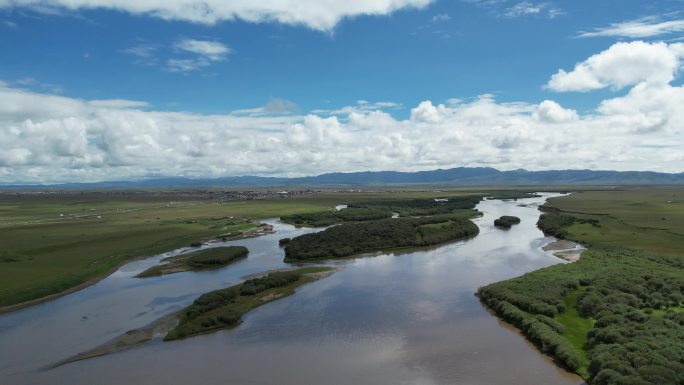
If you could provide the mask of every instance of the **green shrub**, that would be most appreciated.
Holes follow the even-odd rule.
[[[246,247],[240,246],[229,246],[227,247],[221,247],[206,249],[198,252],[192,253],[186,262],[189,266],[196,269],[221,267],[228,264],[236,260],[247,257],[249,251]]]
[[[252,308],[265,303],[263,298],[254,298],[253,296],[268,290],[306,283],[299,271],[287,271],[285,272],[274,272],[262,277],[247,280],[241,284],[203,294],[199,297],[189,306],[179,312],[179,323],[173,330],[166,335],[165,340],[172,340],[206,332],[216,329],[234,326],[240,322],[241,316]]]
[[[520,222],[520,218],[513,216],[501,216],[500,218],[496,219],[495,218],[494,224],[496,227],[505,228],[510,228],[515,224],[519,224]]]
[[[586,251],[577,263],[551,266],[510,280],[486,286],[477,290],[481,300],[502,318],[516,326],[538,347],[575,371],[585,365],[591,384],[684,384],[684,312],[672,311],[658,314],[653,308],[666,302],[679,309],[684,303],[684,278],[683,257],[662,256],[627,250],[604,251]],[[562,335],[566,331],[553,316],[552,307],[558,315],[563,312],[555,301],[561,301],[571,290],[582,290],[577,303],[577,310],[582,316],[592,318],[595,322],[587,334],[585,348],[590,361],[583,363],[582,357]]]
[[[554,212],[550,213],[546,213],[541,215],[538,221],[537,225],[545,234],[555,236],[556,238],[563,239],[567,236],[567,231],[563,228],[570,226],[575,222],[576,218],[569,215]]]

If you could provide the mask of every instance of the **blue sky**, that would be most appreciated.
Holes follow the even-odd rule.
[[[63,95],[91,99],[121,98],[146,101],[159,109],[218,113],[259,106],[274,97],[291,100],[304,111],[352,104],[357,100],[390,101],[412,106],[425,99],[440,101],[495,92],[501,101],[541,101],[551,96],[543,87],[550,74],[609,46],[615,38],[577,39],[578,32],[642,16],[667,14],[684,6],[681,1],[651,1],[565,2],[548,5],[563,13],[553,17],[546,13],[511,16],[504,15],[516,2],[508,2],[487,6],[458,1],[438,1],[422,9],[401,10],[386,16],[362,16],[340,22],[330,31],[321,32],[302,26],[290,26],[274,23],[251,23],[238,20],[209,25],[161,19],[106,10],[82,10],[56,16],[32,12],[28,9],[7,9],[1,14],[5,23],[0,44],[3,55],[0,71],[4,80],[32,79],[60,87]],[[173,50],[174,42],[184,38],[218,41],[232,49],[226,60],[196,71],[170,72],[164,69],[164,61],[173,57],[191,57]],[[597,99],[595,95],[572,95],[562,98],[569,106],[580,109],[591,108]],[[148,63],[125,51],[142,45],[156,49]]]
[[[309,117],[336,118],[343,136],[362,129],[349,123],[351,110],[369,117],[373,111],[382,111],[394,120],[396,130],[424,130],[423,135],[432,135],[440,130],[410,123],[420,103],[429,101],[433,107],[465,108],[484,98],[500,110],[511,103],[519,108],[510,114],[531,117],[537,112],[531,107],[548,100],[584,119],[594,120],[603,101],[627,96],[639,82],[639,78],[580,90],[549,87],[550,78],[561,69],[570,73],[576,65],[620,42],[668,45],[680,61],[678,44],[684,36],[684,2],[680,0],[639,1],[383,0],[360,2],[340,11],[334,2],[320,2],[316,12],[288,9],[288,0],[270,10],[255,1],[226,11],[219,5],[208,11],[209,17],[189,15],[172,4],[193,4],[191,0],[120,2],[116,11],[111,9],[117,2],[105,0],[77,0],[67,9],[61,1],[0,0],[0,79],[8,91],[28,93],[27,100],[73,101],[116,100],[127,101],[120,117],[135,111],[150,113],[181,112],[196,118],[218,116],[247,116],[253,121],[225,122],[225,129],[247,132],[269,126],[272,131],[296,130]],[[225,160],[207,160],[211,175],[258,173],[289,175],[382,168],[407,169],[490,164],[503,169],[521,167],[538,169],[562,165],[511,159],[510,147],[493,145],[497,152],[484,151],[480,162],[476,156],[432,159],[407,168],[406,161],[417,158],[432,145],[423,143],[418,149],[406,134],[410,147],[379,161],[369,156],[365,162],[345,162],[320,156],[324,149],[276,170],[264,164],[250,169],[247,153],[243,164],[235,167]],[[64,162],[58,179],[106,179],[106,175],[141,177],[172,174],[196,176],[203,163],[193,163],[186,168],[134,167],[105,153],[100,165],[92,161],[102,128],[92,128],[84,127],[85,149],[55,155]],[[35,154],[0,161],[0,179],[43,181],[55,172]],[[669,164],[644,164],[647,155],[621,163],[621,157],[615,154],[610,161],[593,164],[585,160],[573,167],[683,171],[674,157]],[[4,129],[40,120],[44,112],[26,112],[19,118],[5,111]],[[664,84],[680,90],[680,63],[671,70],[675,76]],[[36,148],[11,148],[19,154],[36,153]],[[662,136],[652,136],[649,140],[671,143]],[[179,149],[157,143],[157,147],[175,152]],[[445,129],[453,129],[465,119],[461,117]],[[299,167],[314,161],[321,167]],[[65,120],[64,114],[45,119]],[[509,115],[504,126],[515,123]],[[289,143],[286,148],[297,151],[295,144]],[[121,130],[115,125],[106,129]]]

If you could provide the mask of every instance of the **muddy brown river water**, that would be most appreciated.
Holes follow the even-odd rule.
[[[0,316],[0,381],[3,385],[24,384],[99,384],[246,384],[412,385],[453,384],[537,384],[582,384],[582,379],[561,369],[531,346],[517,331],[500,322],[483,308],[473,293],[481,286],[563,261],[540,249],[555,238],[545,237],[535,226],[539,215],[538,206],[554,193],[542,197],[513,201],[485,200],[477,206],[485,215],[474,220],[482,232],[475,238],[427,249],[401,253],[386,253],[337,263],[346,267],[332,276],[298,289],[296,294],[261,307],[247,314],[239,328],[167,343],[156,340],[139,348],[52,368],[51,364],[95,347],[131,329],[138,328],[191,303],[201,293],[239,283],[245,275],[287,266],[277,240],[317,230],[297,228],[271,220],[276,234],[230,242],[250,248],[249,258],[217,271],[183,273],[141,280],[133,276],[167,256],[188,250],[183,249],[128,264],[98,284],[56,300]],[[509,230],[495,229],[493,220],[503,215],[516,215],[523,221]]]

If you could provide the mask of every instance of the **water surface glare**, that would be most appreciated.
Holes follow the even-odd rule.
[[[134,275],[159,261],[164,255],[130,263],[96,285],[57,300],[0,316],[0,376],[6,384],[277,384],[526,384],[581,384],[581,379],[558,368],[519,335],[487,312],[473,294],[478,287],[562,261],[539,248],[551,240],[536,229],[537,206],[552,194],[541,197],[513,201],[485,200],[477,206],[485,215],[475,220],[481,231],[476,238],[428,249],[359,258],[343,262],[346,268],[330,277],[298,289],[296,294],[251,311],[238,328],[169,343],[155,342],[131,350],[46,370],[48,365],[101,344],[130,329],[140,327],[186,305],[203,292],[238,283],[247,274],[285,266],[277,240],[311,231],[271,221],[278,233],[230,243],[248,246],[250,257],[224,269],[210,272],[188,272],[156,278],[136,279]],[[495,229],[492,221],[502,215],[520,216],[522,223],[509,230]]]

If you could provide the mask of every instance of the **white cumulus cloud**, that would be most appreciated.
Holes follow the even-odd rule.
[[[343,19],[366,15],[386,15],[401,9],[426,7],[432,0],[275,0],[264,1],[244,0],[76,0],[0,0],[0,8],[29,8],[45,10],[51,9],[55,10],[106,9],[126,12],[137,15],[147,15],[169,20],[179,20],[207,24],[213,24],[221,21],[239,19],[249,22],[275,22],[292,25],[302,25],[316,30],[329,31]]]
[[[556,102],[550,100],[546,100],[539,104],[537,111],[533,115],[541,121],[549,123],[554,123],[569,122],[578,119],[578,115],[576,111],[571,109],[566,109]]]
[[[619,43],[580,63],[589,78],[594,78],[603,87],[631,87],[626,94],[602,100],[592,112],[582,114],[555,101],[503,103],[488,94],[472,99],[450,99],[443,103],[426,100],[411,109],[408,118],[396,118],[386,111],[401,107],[392,102],[360,100],[352,107],[298,114],[294,102],[273,97],[264,107],[224,114],[207,115],[183,112],[161,112],[144,102],[124,100],[84,100],[21,88],[12,82],[0,82],[0,183],[90,181],[177,175],[192,177],[212,177],[249,174],[299,176],[333,171],[388,170],[412,171],[461,166],[487,166],[502,169],[595,169],[684,172],[684,87],[674,80],[684,60],[680,46],[673,44]],[[644,60],[652,66],[630,65],[628,60],[643,63],[642,55],[659,60]]]
[[[608,49],[576,64],[575,68],[569,72],[562,69],[552,76],[547,85],[549,89],[559,92],[577,91],[584,92],[608,87],[618,89],[638,84],[643,82],[652,85],[664,85],[670,83],[677,74],[681,67],[681,61],[684,56],[684,43],[669,44],[661,42],[651,43],[640,41],[616,43]]]
[[[88,101],[16,89],[5,85],[0,90],[0,167],[1,183],[87,181],[175,175],[194,177],[213,177],[231,175],[309,175],[332,171],[395,170],[411,171],[460,166],[489,166],[505,169],[589,168],[682,171],[684,142],[684,88],[670,85],[659,87],[635,86],[628,95],[603,101],[593,114],[581,115],[552,101],[537,103],[500,103],[487,94],[470,102],[459,102],[447,105],[424,101],[412,109],[410,118],[398,119],[381,110],[354,110],[345,115],[322,116],[313,114],[213,115],[154,111],[137,102],[113,101]]]

